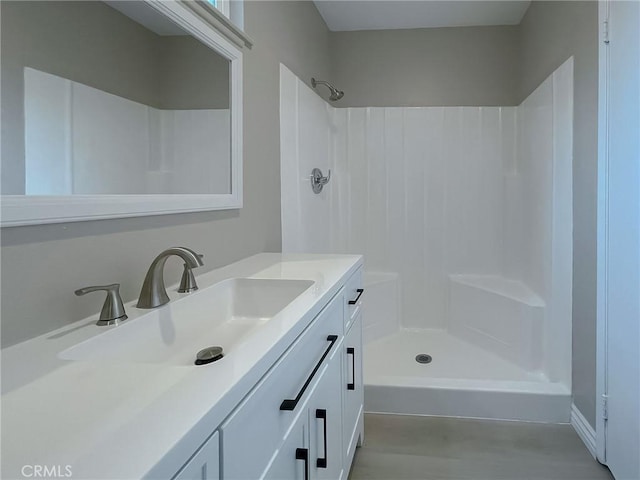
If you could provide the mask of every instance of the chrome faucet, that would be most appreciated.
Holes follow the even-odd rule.
[[[169,302],[169,298],[166,292],[163,275],[164,266],[168,258],[175,255],[183,259],[186,265],[190,268],[196,268],[203,265],[202,257],[192,250],[185,247],[172,247],[160,253],[152,262],[147,273],[142,287],[137,305],[138,308],[149,309],[163,305]],[[197,289],[197,284],[196,286],[194,278],[192,290]]]

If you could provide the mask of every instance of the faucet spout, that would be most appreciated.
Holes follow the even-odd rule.
[[[146,309],[156,308],[169,302],[169,298],[166,292],[163,275],[164,266],[168,258],[172,256],[178,256],[191,268],[195,268],[203,265],[202,256],[190,249],[185,247],[172,247],[162,252],[155,258],[150,266],[143,283],[138,302],[136,307]]]

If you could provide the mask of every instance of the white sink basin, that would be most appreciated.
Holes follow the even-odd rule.
[[[304,280],[234,278],[213,285],[122,324],[59,353],[59,357],[66,360],[150,363],[193,366],[198,350],[212,346],[221,346],[226,354],[231,353],[236,346],[255,332],[311,286],[315,282]]]

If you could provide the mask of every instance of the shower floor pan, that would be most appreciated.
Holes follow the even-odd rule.
[[[529,372],[500,357],[449,334],[444,330],[403,330],[365,345],[364,356],[365,411],[369,412],[513,420],[556,423],[568,423],[570,419],[571,397],[568,388],[564,384],[549,382],[542,373]],[[420,354],[426,354],[432,357],[431,363],[417,363],[416,356]]]

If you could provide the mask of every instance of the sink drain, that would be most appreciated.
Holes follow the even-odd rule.
[[[223,348],[219,346],[211,346],[213,347],[208,347],[199,351],[196,356],[195,365],[203,365],[217,361],[223,357]]]
[[[418,354],[415,358],[415,360],[419,363],[423,364],[427,364],[432,362],[432,356],[427,354],[421,353],[423,354]]]

